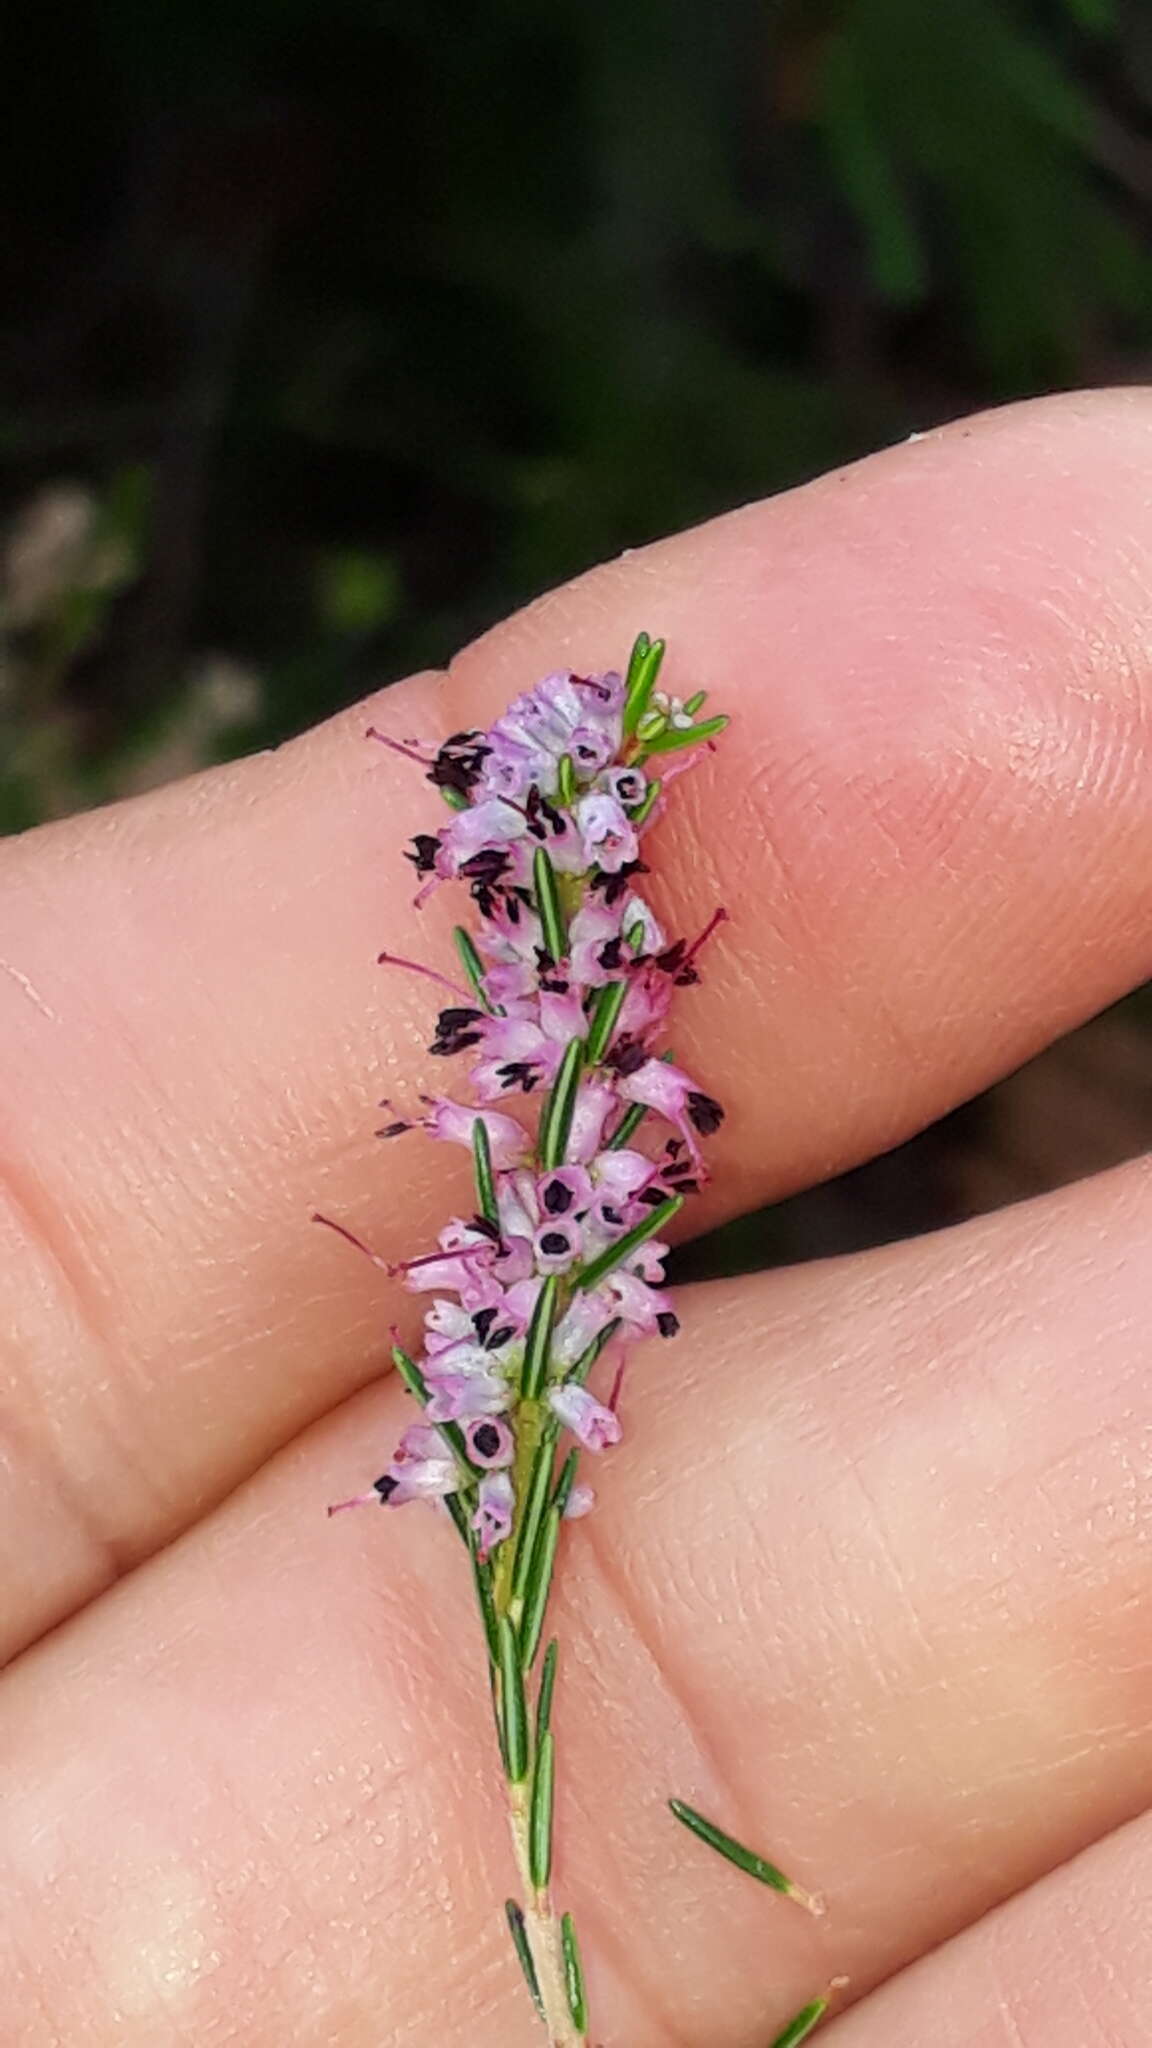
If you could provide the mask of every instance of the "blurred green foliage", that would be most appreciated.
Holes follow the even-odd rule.
[[[49,10],[18,0],[8,12],[0,253],[0,508],[9,532],[0,593],[0,830],[295,730],[389,674],[445,659],[464,638],[539,590],[604,556],[975,405],[1062,383],[1139,374],[1152,334],[1148,105],[1152,92],[1152,16],[1108,1],[714,0],[672,8],[655,0],[246,0],[112,0],[73,7],[66,37]],[[52,524],[76,520],[85,531],[52,552]]]
[[[0,831],[12,830],[291,733],[391,675],[445,660],[462,641],[533,594],[599,559],[978,405],[1071,383],[1141,377],[1152,340],[1152,9],[1133,0],[471,0],[73,0],[66,24],[39,0],[8,0],[0,140]],[[741,1265],[904,1231],[950,1213],[948,1131],[894,1162],[742,1227],[703,1257]]]

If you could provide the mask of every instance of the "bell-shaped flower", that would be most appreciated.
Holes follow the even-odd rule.
[[[587,1450],[598,1452],[619,1442],[622,1432],[618,1416],[582,1386],[562,1385],[549,1390],[548,1404],[564,1426],[572,1432]]]
[[[530,1141],[524,1128],[511,1117],[489,1109],[484,1110],[459,1104],[447,1098],[432,1098],[424,1126],[431,1136],[472,1147],[475,1124],[482,1121],[488,1136],[490,1157],[494,1169],[503,1170],[522,1163],[529,1153]]]
[[[575,813],[586,865],[613,874],[638,857],[638,842],[635,828],[621,805],[614,797],[603,791],[592,791],[578,800]]]
[[[710,1135],[718,1129],[724,1115],[721,1105],[701,1090],[690,1076],[674,1065],[655,1058],[649,1058],[634,1072],[626,1075],[620,1080],[619,1093],[627,1100],[655,1110],[675,1126],[685,1141],[694,1162],[700,1162],[699,1135]]]
[[[501,1470],[511,1465],[515,1456],[516,1445],[512,1429],[505,1419],[489,1418],[470,1422],[464,1433],[469,1456],[473,1464],[485,1470]]]
[[[486,1559],[492,1548],[505,1540],[511,1532],[515,1503],[513,1484],[507,1472],[500,1470],[486,1473],[480,1482],[477,1508],[470,1523],[478,1538],[478,1553],[482,1561]]]

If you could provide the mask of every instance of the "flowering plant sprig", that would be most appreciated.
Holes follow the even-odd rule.
[[[420,1116],[393,1112],[381,1135],[396,1139],[415,1126],[472,1152],[476,1211],[445,1225],[436,1250],[398,1267],[410,1291],[431,1296],[419,1359],[396,1343],[395,1368],[421,1411],[370,1490],[334,1507],[442,1502],[467,1550],[486,1644],[491,1693],[523,1900],[507,1902],[509,1930],[551,2048],[587,2048],[589,2023],[581,1957],[573,1919],[553,1906],[554,1697],[560,1644],[544,1638],[561,1528],[592,1509],[595,1496],[580,1474],[581,1453],[599,1455],[621,1440],[620,1398],[628,1349],[640,1339],[674,1337],[680,1325],[664,1288],[665,1230],[706,1176],[701,1143],[721,1126],[722,1105],[660,1045],[674,992],[698,981],[701,948],[727,915],[718,908],[695,940],[670,939],[638,891],[641,838],[693,748],[713,742],[728,720],[701,716],[703,691],[682,702],[656,690],[664,643],[639,636],[625,674],[551,673],[485,731],[461,731],[434,749],[372,734],[420,763],[453,812],[438,830],[417,835],[411,854],[423,899],[445,881],[464,882],[480,915],[478,930],[456,929],[461,986],[418,963],[379,956],[447,987],[430,1051],[439,1058],[469,1054],[471,1105],[448,1095],[422,1099]],[[680,1802],[671,1802],[678,1819],[737,1866],[816,1910],[809,1895]],[[826,2010],[820,1998],[799,2013],[781,2040],[798,2043]]]

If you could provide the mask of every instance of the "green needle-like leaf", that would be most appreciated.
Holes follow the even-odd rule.
[[[512,1575],[512,1591],[514,1599],[522,1599],[528,1581],[544,1515],[552,1492],[554,1459],[557,1427],[551,1420],[546,1424],[542,1439],[537,1448],[520,1520],[520,1527]]]
[[[482,1115],[478,1115],[473,1125],[472,1134],[473,1163],[479,1210],[483,1217],[495,1227],[499,1228],[499,1217],[493,1176],[490,1144],[487,1128]]]
[[[541,1118],[538,1146],[541,1167],[546,1171],[561,1165],[564,1161],[584,1059],[584,1042],[574,1038],[567,1046],[555,1081]]]
[[[560,1283],[559,1276],[554,1274],[546,1278],[537,1299],[527,1334],[521,1381],[521,1395],[524,1400],[537,1400],[545,1384],[551,1340],[552,1328],[558,1299]]]
[[[606,1347],[621,1328],[621,1318],[614,1318],[600,1330],[565,1378],[565,1384],[583,1385]]]
[[[397,1373],[408,1391],[424,1407],[429,1399],[427,1384],[417,1364],[398,1344],[392,1348],[392,1357]],[[474,1469],[468,1456],[467,1447],[463,1432],[456,1423],[445,1423],[437,1425],[441,1436],[460,1462],[466,1474],[472,1475]]]
[[[551,1874],[554,1783],[554,1737],[549,1729],[542,1738],[533,1779],[529,1823],[529,1873],[533,1887],[539,1893],[547,1888]]]
[[[398,1375],[406,1388],[422,1406],[426,1405],[429,1396],[427,1385],[419,1368],[414,1361],[398,1344],[392,1348],[392,1357]]]
[[[528,1773],[529,1750],[527,1713],[517,1634],[507,1616],[499,1616],[497,1624],[499,1656],[501,1718],[508,1778],[513,1784],[523,1782]]]
[[[568,1454],[563,1464],[553,1497],[552,1504],[562,1518],[570,1496],[575,1479],[579,1461],[579,1452],[574,1447]]]
[[[632,1104],[625,1113],[616,1129],[606,1142],[605,1149],[619,1149],[627,1145],[648,1112],[647,1107],[641,1104]]]
[[[490,1002],[483,985],[483,964],[473,940],[466,928],[459,926],[454,929],[454,938],[461,965],[469,984],[479,1003],[488,1014],[503,1014]]]
[[[795,2048],[808,2037],[828,2011],[829,2000],[822,1997],[812,2001],[797,2014],[771,2044],[771,2048]]]
[[[638,1224],[607,1248],[595,1259],[578,1273],[573,1283],[575,1291],[588,1291],[626,1259],[641,1245],[656,1235],[683,1208],[683,1196],[672,1196],[663,1202]]]
[[[646,656],[651,646],[650,636],[645,632],[640,632],[636,637],[630,654],[628,667],[625,678],[625,686],[626,694],[632,690],[639,665]]]
[[[648,708],[665,652],[665,641],[659,640],[647,644],[638,654],[639,640],[634,648],[629,667],[623,718],[623,730],[626,736],[635,733]]]
[[[593,1007],[586,1040],[585,1058],[589,1066],[597,1064],[602,1058],[608,1047],[625,999],[628,984],[622,981],[607,984],[598,991]]]
[[[540,916],[545,947],[553,963],[558,964],[565,956],[567,945],[564,916],[560,901],[556,874],[546,848],[538,847],[534,855],[533,870],[534,888],[537,907]]]
[[[462,793],[446,786],[440,785],[440,793],[444,801],[456,812],[470,807],[469,799]]]
[[[562,804],[569,807],[576,801],[578,790],[574,764],[570,754],[564,754],[560,759],[558,766],[558,793]]]
[[[644,758],[644,750],[650,741],[662,734],[667,728],[667,721],[665,713],[659,706],[652,706],[640,718],[635,735],[641,750],[634,765],[640,765]]]
[[[567,1912],[562,1916],[561,1931],[567,2001],[573,2024],[581,2036],[587,2032],[588,2020],[586,1996],[581,1958],[572,1915]]]
[[[549,1643],[542,1665],[536,1713],[536,1734],[537,1746],[550,1725],[551,1711],[554,1692],[559,1648],[558,1641],[554,1639]]]
[[[466,1506],[457,1494],[449,1494],[445,1500],[445,1505],[460,1537],[467,1547],[470,1547],[469,1524]]]
[[[743,1872],[816,1913],[823,1911],[820,1902],[790,1879],[768,1860],[739,1842],[684,1802],[672,1798],[668,1803],[674,1816],[703,1842]]]
[[[524,1670],[530,1670],[540,1642],[552,1580],[559,1534],[560,1514],[554,1505],[546,1515],[533,1554],[531,1570],[524,1595],[523,1617],[520,1634],[520,1654]]]
[[[477,1552],[475,1534],[466,1518],[461,1531],[470,1553],[477,1601],[484,1629],[491,1670],[493,1674],[499,1669],[500,1645],[493,1591],[491,1565],[481,1561]],[[459,1500],[459,1496],[449,1496],[449,1504]]]
[[[722,732],[730,722],[726,715],[722,714],[687,728],[670,727],[645,741],[645,750],[648,755],[672,752],[708,739]]]
[[[541,2020],[545,2021],[546,2017],[534,1963],[527,1935],[523,1911],[515,1900],[510,1899],[505,1902],[505,1910],[512,1941],[531,1997]]]

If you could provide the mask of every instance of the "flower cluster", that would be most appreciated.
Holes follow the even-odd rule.
[[[551,1455],[565,1433],[593,1453],[620,1441],[619,1394],[627,1346],[641,1338],[674,1336],[679,1324],[663,1289],[664,1228],[704,1175],[699,1141],[717,1129],[724,1113],[713,1097],[660,1049],[673,990],[696,981],[698,950],[725,913],[718,912],[694,943],[668,937],[638,892],[642,836],[684,751],[722,729],[724,719],[697,720],[701,695],[684,705],[654,690],[663,647],[640,636],[627,675],[551,673],[486,730],[456,733],[435,750],[386,741],[421,762],[451,808],[441,829],[417,836],[410,855],[421,879],[420,899],[448,880],[466,884],[480,916],[477,934],[456,933],[465,977],[459,986],[413,963],[380,957],[443,983],[452,997],[437,1018],[432,1054],[469,1059],[471,1105],[447,1095],[423,1099],[420,1116],[394,1114],[382,1135],[393,1139],[417,1125],[436,1138],[467,1146],[474,1157],[478,1208],[440,1231],[438,1250],[401,1268],[408,1289],[429,1296],[421,1356],[394,1355],[423,1411],[370,1493],[356,1498],[398,1506],[414,1499],[447,1500],[481,1564],[519,1532],[545,1452],[552,1500],[568,1517],[588,1511],[593,1496],[574,1482],[574,1459],[556,1486]],[[587,1383],[599,1365],[606,1392],[595,1394]]]
[[[447,881],[466,884],[477,907],[478,931],[456,930],[463,981],[385,953],[380,961],[424,976],[447,990],[429,1051],[470,1062],[470,1103],[448,1093],[422,1098],[419,1115],[393,1110],[380,1136],[392,1140],[415,1128],[471,1151],[476,1210],[445,1225],[436,1249],[391,1269],[428,1302],[419,1357],[395,1345],[395,1367],[421,1410],[371,1491],[337,1505],[442,1503],[468,1551],[486,1643],[489,1682],[523,1902],[506,1900],[507,1927],[550,2048],[589,2048],[589,2019],[581,1950],[572,1916],[552,1904],[555,1737],[551,1722],[560,1644],[544,1634],[561,1522],[591,1508],[593,1493],[576,1478],[581,1451],[599,1453],[618,1443],[624,1359],[635,1340],[674,1337],[679,1325],[664,1288],[665,1228],[705,1175],[700,1143],[721,1125],[721,1105],[662,1048],[673,991],[697,981],[700,949],[726,913],[718,909],[695,941],[668,937],[639,892],[642,837],[687,749],[709,741],[727,721],[698,718],[703,693],[683,703],[655,691],[664,645],[638,637],[626,675],[551,673],[485,731],[458,732],[436,749],[372,735],[422,764],[452,813],[438,831],[418,834],[410,855],[420,878],[419,902]],[[676,1819],[741,1870],[817,1912],[820,1902],[681,1800],[672,1801]],[[775,2046],[796,2048],[826,2011],[833,1987],[796,2015]]]

